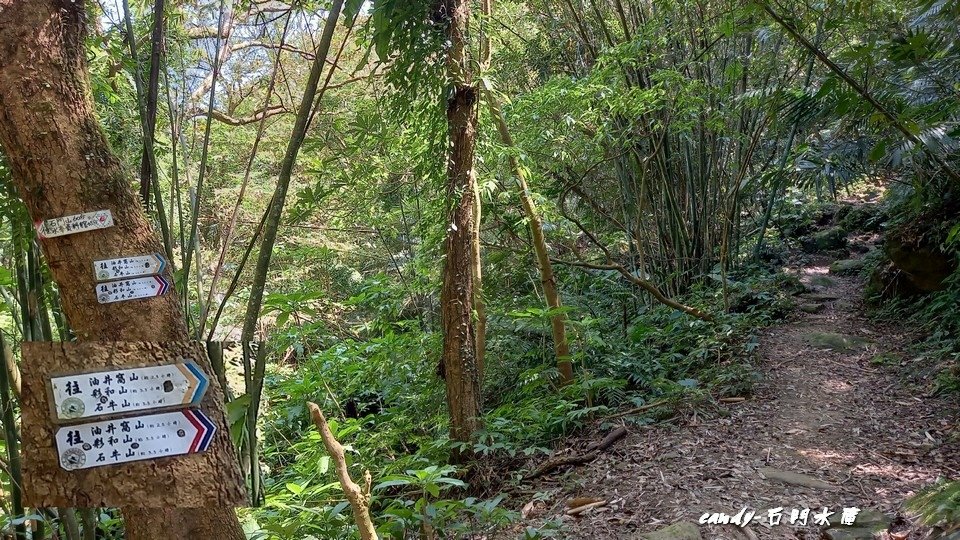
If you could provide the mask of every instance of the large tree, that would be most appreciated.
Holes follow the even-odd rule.
[[[177,297],[172,294],[142,302],[97,303],[92,261],[121,255],[162,252],[160,239],[150,225],[131,186],[131,176],[110,149],[95,115],[85,63],[86,9],[82,0],[0,0],[0,143],[8,159],[20,194],[33,221],[103,209],[112,210],[115,226],[102,230],[42,240],[41,245],[52,276],[59,288],[63,310],[78,340],[123,341],[158,341],[187,339],[188,334]],[[212,538],[241,540],[244,536],[233,508],[139,509],[133,500],[123,511],[128,539]]]
[[[451,440],[467,443],[480,425],[480,402],[481,375],[477,347],[477,330],[474,320],[474,288],[477,284],[474,238],[478,218],[474,161],[476,142],[478,89],[473,83],[471,60],[468,50],[467,32],[470,16],[470,3],[465,0],[448,0],[445,5],[449,19],[449,42],[447,54],[447,71],[453,89],[447,104],[447,116],[449,143],[447,167],[447,195],[451,205],[448,218],[441,300],[443,335],[443,367],[451,426]]]

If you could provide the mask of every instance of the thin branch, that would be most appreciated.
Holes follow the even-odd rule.
[[[365,471],[364,475],[365,485],[363,489],[353,481],[349,474],[343,446],[339,443],[331,431],[321,410],[315,403],[309,402],[307,404],[313,421],[319,431],[324,444],[335,466],[336,472],[344,493],[352,508],[354,517],[362,540],[376,540],[378,536],[369,513],[371,482],[371,476],[369,471]]]
[[[221,14],[217,24],[222,30],[209,37],[217,38],[215,45],[214,57],[210,72],[193,92],[190,96],[190,101],[195,102],[200,101],[204,95],[208,93],[214,85],[215,78],[218,77],[220,66],[225,65],[232,52],[232,48],[227,45],[232,35],[235,23],[235,15],[232,3],[228,14]]]
[[[233,52],[240,50],[251,48],[260,48],[273,49],[296,54],[305,59],[312,61],[315,57],[314,53],[301,49],[285,43],[276,44],[262,41],[245,41],[234,44],[230,47]]]
[[[667,297],[657,286],[633,273],[621,264],[617,263],[608,247],[597,239],[595,235],[586,228],[582,223],[567,212],[565,201],[569,188],[561,194],[559,209],[562,216],[576,225],[587,237],[590,241],[602,251],[608,264],[604,265],[595,265],[588,263],[579,263],[573,265],[602,270],[614,270],[621,274],[624,278],[645,290],[661,303],[702,320],[709,321],[714,320],[711,315],[691,306],[684,305]],[[561,262],[565,264],[574,264],[572,263]]]
[[[190,230],[185,251],[186,257],[183,271],[185,287],[189,287],[190,268],[194,257],[194,249],[196,248],[197,265],[200,266],[198,234],[198,223],[201,206],[202,188],[205,177],[212,123],[209,114],[204,130],[198,176],[196,184],[196,193],[191,205],[191,219]],[[208,111],[214,112],[216,85],[223,59],[221,49],[230,50],[225,42],[230,37],[227,31],[228,38],[224,40],[217,39],[214,52],[214,63],[210,78],[208,105]],[[233,0],[229,0],[229,7],[227,7],[227,0],[221,0],[218,18],[218,27],[231,26],[233,19]],[[190,298],[185,290],[184,299]],[[199,271],[198,273],[198,289],[199,285]],[[189,314],[189,309],[184,311]],[[203,292],[198,290],[199,294]]]
[[[255,123],[280,114],[290,113],[294,112],[282,105],[272,105],[258,110],[248,116],[242,117],[235,117],[221,111],[215,110],[208,111],[203,109],[198,108],[192,111],[188,116],[190,118],[207,116],[222,123],[233,126],[241,126]]]
[[[257,132],[245,169],[243,181],[224,236],[224,241],[209,289],[207,300],[202,306],[202,311],[198,335],[203,333],[216,288],[225,260],[239,212],[251,174],[254,161],[265,130],[265,122],[268,117],[272,116],[270,102],[273,96],[278,72],[281,65],[281,53],[279,49],[275,58],[270,80],[262,109],[253,115],[254,120],[250,122],[237,121],[231,125],[240,125],[259,121]],[[289,15],[285,21],[280,40],[281,46],[285,43],[291,19]],[[278,114],[286,110],[282,105],[273,107],[283,109],[272,114]]]

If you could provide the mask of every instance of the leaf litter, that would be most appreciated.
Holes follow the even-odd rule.
[[[514,532],[553,520],[562,522],[558,537],[574,539],[631,538],[682,520],[696,524],[707,514],[722,512],[732,517],[745,507],[757,513],[751,525],[698,525],[705,539],[736,539],[823,538],[821,528],[808,519],[807,526],[789,523],[791,510],[809,508],[811,516],[825,508],[836,513],[827,519],[836,527],[844,507],[854,507],[909,523],[902,506],[904,500],[940,477],[958,478],[960,467],[960,428],[954,414],[959,404],[928,395],[928,381],[912,377],[908,361],[880,367],[869,362],[880,354],[906,358],[904,348],[913,337],[904,325],[875,323],[863,315],[862,284],[857,277],[833,276],[825,281],[830,261],[817,256],[794,269],[798,276],[825,306],[814,314],[798,310],[792,320],[761,332],[760,345],[762,379],[750,398],[720,400],[730,414],[709,419],[695,415],[679,424],[664,423],[645,429],[631,428],[625,437],[588,463],[542,475],[529,483],[535,492],[550,492],[561,501],[601,503],[571,514],[569,505],[547,501],[541,513],[525,507],[525,519]],[[824,337],[856,346],[817,347],[817,337]],[[770,526],[768,511],[779,509],[783,514],[779,526]],[[914,538],[892,529],[877,537]],[[570,446],[584,447],[585,439]]]

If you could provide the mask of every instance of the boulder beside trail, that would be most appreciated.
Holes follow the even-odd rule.
[[[801,245],[804,251],[810,253],[815,253],[844,248],[847,244],[846,232],[840,227],[830,227],[801,238]]]
[[[871,274],[866,291],[867,295],[884,298],[916,296],[941,290],[946,287],[945,281],[956,269],[956,259],[942,252],[939,246],[926,239],[917,239],[917,232],[906,232],[898,229],[887,234],[883,249],[887,259],[876,266]]]
[[[910,280],[908,275],[898,269],[894,263],[888,260],[877,265],[871,273],[865,292],[868,297],[876,297],[886,299],[898,297],[905,297],[914,296],[922,293]]]
[[[925,292],[932,292],[941,290],[945,287],[944,280],[956,269],[956,259],[942,252],[938,245],[932,245],[921,240],[911,240],[902,235],[888,235],[884,248],[886,254],[896,267],[905,274],[910,283],[920,291]]]

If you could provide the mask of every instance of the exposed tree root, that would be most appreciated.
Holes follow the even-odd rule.
[[[527,480],[536,478],[552,471],[560,467],[570,465],[578,465],[590,462],[597,458],[599,454],[605,451],[617,441],[626,436],[627,430],[625,426],[620,426],[609,433],[599,442],[592,443],[584,453],[559,457],[550,459],[525,477]]]

